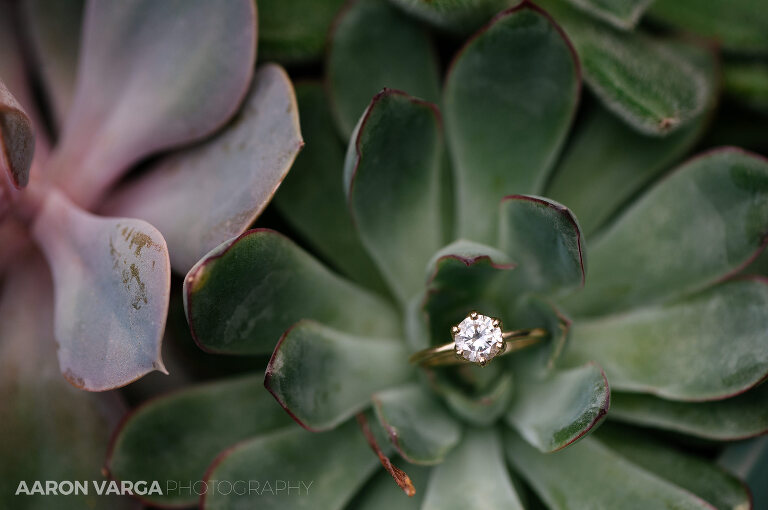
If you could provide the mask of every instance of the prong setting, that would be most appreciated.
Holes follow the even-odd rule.
[[[502,337],[501,322],[497,319],[472,311],[457,325],[452,327],[456,355],[463,360],[478,364],[484,367],[497,355],[504,350],[505,345]]]

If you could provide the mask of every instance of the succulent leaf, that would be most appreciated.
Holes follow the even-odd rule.
[[[164,2],[142,0],[128,3],[91,2],[86,6],[76,90],[58,147],[49,164],[55,180],[75,201],[84,206],[96,206],[102,193],[120,177],[129,166],[158,151],[197,140],[218,128],[233,115],[245,95],[253,73],[256,41],[255,10],[253,0],[236,0],[220,6],[204,0],[175,0]],[[210,62],[216,62],[215,70],[211,71]]]
[[[158,480],[165,489],[167,481],[201,480],[207,468],[220,452],[243,440],[268,434],[278,429],[295,426],[293,422],[263,387],[261,376],[248,376],[195,386],[150,400],[132,412],[115,434],[107,460],[106,467],[112,477],[119,481]],[[146,503],[168,507],[188,507],[196,504],[199,498],[193,491],[164,491],[163,495],[143,495]]]
[[[630,30],[634,28],[645,11],[654,0],[569,0],[572,4],[595,17],[607,22],[620,29]]]
[[[163,159],[140,177],[117,189],[115,194],[106,199],[104,211],[108,214],[142,218],[156,226],[167,239],[173,269],[184,274],[204,255],[221,243],[244,232],[266,206],[290,168],[303,143],[300,131],[296,101],[290,80],[284,70],[276,65],[268,64],[256,71],[248,96],[234,121],[205,143],[176,152]]]
[[[332,273],[290,240],[274,231],[257,228],[217,247],[189,271],[184,283],[185,309],[195,341],[206,351],[237,354],[262,354],[271,352],[284,331],[301,319],[310,319],[353,334],[396,337],[399,333],[399,320],[394,309],[383,299]]]
[[[461,427],[455,419],[431,393],[418,383],[377,392],[372,398],[377,418],[387,434],[392,445],[404,459],[411,463],[422,464],[439,464],[453,447],[458,443],[461,436]]]
[[[653,393],[664,398],[676,400],[703,400],[722,399],[747,390],[768,377],[768,353],[765,348],[765,333],[768,329],[768,281],[755,279],[726,282],[696,295],[671,304],[650,306],[615,315],[576,321],[572,328],[572,337],[563,355],[564,363],[580,363],[594,358],[603,365],[614,389],[621,391]]]
[[[724,2],[717,0],[656,0],[649,12],[650,17],[679,30],[686,31],[712,39],[726,49],[738,52],[768,54],[768,39],[764,36],[768,31],[768,19],[765,15],[765,7],[761,2],[753,0],[731,0]]]
[[[4,174],[0,179],[0,200],[4,199],[3,195],[6,181],[6,176],[17,189],[21,189],[27,185],[35,149],[35,139],[32,121],[25,111],[3,82],[0,80],[0,174]]]
[[[472,310],[479,309],[488,315],[503,319],[503,313],[516,297],[516,290],[510,283],[515,265],[506,254],[496,249],[466,240],[458,240],[436,252],[427,265],[427,286],[419,308],[425,316],[415,315],[414,320],[425,319],[429,335],[421,340],[428,344],[430,340],[441,343],[448,334],[451,327],[459,322]]]
[[[526,1],[522,6],[503,12],[468,42],[455,58],[448,73],[443,100],[449,146],[454,166],[459,237],[494,245],[497,231],[498,204],[503,196],[515,193],[535,193],[541,190],[567,133],[575,111],[580,88],[579,64],[569,42],[548,15]]]
[[[744,104],[764,113],[768,113],[768,62],[738,62],[728,63],[723,68],[723,76],[725,93]]]
[[[244,495],[232,494],[223,494],[219,491],[206,494],[200,507],[205,510],[225,510],[257,507],[264,510],[288,510],[314,508],[321,508],[325,510],[341,510],[379,465],[378,459],[372,454],[367,443],[354,420],[350,420],[331,431],[317,434],[295,427],[282,430],[241,443],[223,452],[209,468],[206,480],[254,480],[262,482],[255,491],[246,491]],[[294,488],[290,498],[285,491],[265,490],[264,481],[291,481]],[[300,493],[296,489],[299,480],[305,482]]]
[[[372,97],[383,88],[402,90],[427,101],[435,102],[439,96],[439,79],[437,58],[427,34],[419,24],[410,19],[384,0],[353,0],[340,14],[330,34],[330,45],[326,65],[326,78],[332,106],[339,130],[344,139],[348,139]]]
[[[261,60],[276,61],[286,64],[310,62],[321,59],[325,48],[327,33],[339,8],[343,6],[345,0],[259,0],[258,5],[259,29],[259,52]]]
[[[148,223],[136,219],[98,217],[80,209],[56,190],[49,192],[33,227],[33,235],[44,253],[53,274],[55,299],[54,326],[60,368],[66,379],[77,387],[91,391],[102,391],[123,386],[154,370],[165,372],[160,353],[170,291],[170,267],[166,245],[162,235]]]
[[[459,417],[468,423],[479,427],[490,426],[506,412],[515,395],[514,379],[512,373],[503,373],[496,380],[492,381],[488,387],[476,394],[470,394],[464,389],[441,377],[437,377],[433,374],[429,374],[431,386],[435,392],[443,398],[447,406]]]
[[[354,336],[334,330],[313,321],[301,321],[286,331],[276,347],[266,371],[265,386],[296,421],[309,430],[318,431],[332,429],[368,406],[371,394],[389,387],[404,383],[413,375],[413,368],[405,362],[407,354],[401,342],[397,340]]]
[[[511,5],[520,3],[520,0],[431,0],[426,2],[422,0],[390,0],[404,11],[433,25],[438,28],[459,34],[467,34],[479,28],[495,14]]]
[[[620,207],[639,193],[645,186],[692,149],[699,140],[707,125],[717,96],[717,87],[709,87],[708,108],[687,125],[664,137],[650,136],[637,132],[599,104],[585,111],[583,120],[578,124],[547,188],[546,195],[568,206],[575,214],[584,233],[590,238],[598,229],[615,216]],[[716,82],[716,62],[713,52],[691,45],[678,45],[678,49],[690,52],[698,67],[706,72],[709,81]]]
[[[568,208],[547,198],[523,195],[513,195],[504,198],[501,203],[499,246],[520,267],[513,275],[513,285],[517,292],[549,293],[571,289],[584,285],[586,266],[586,256],[583,238],[577,219]]]
[[[648,135],[662,136],[681,128],[690,122],[705,109],[710,90],[714,85],[685,53],[677,50],[673,45],[666,45],[640,32],[626,32],[595,23],[586,16],[558,0],[546,0],[543,4],[563,26],[576,47],[583,66],[585,81],[606,107],[635,129]]]
[[[543,454],[511,432],[505,435],[504,442],[508,460],[529,483],[548,507],[553,510],[573,510],[585,508],[620,508],[624,510],[645,510],[649,508],[673,508],[681,510],[713,510],[713,506],[687,491],[631,462],[596,439],[586,438],[575,445],[555,454]]]
[[[388,292],[386,285],[361,242],[350,215],[345,192],[342,186],[345,146],[337,135],[322,83],[313,81],[304,81],[296,85],[296,95],[301,116],[301,128],[304,138],[310,141],[297,157],[290,171],[276,194],[272,203],[294,230],[334,267],[357,282],[383,294]]]
[[[524,368],[521,363],[516,363],[516,395],[506,416],[507,423],[515,428],[524,439],[544,453],[552,452],[566,447],[585,436],[603,420],[610,405],[610,392],[607,379],[602,369],[594,362],[573,369],[542,374]]]
[[[761,250],[765,242],[764,236],[768,228],[768,161],[735,148],[725,148],[706,153],[683,164],[665,179],[655,185],[622,214],[606,231],[589,245],[591,268],[583,291],[562,301],[565,308],[574,315],[596,315],[619,311],[653,302],[666,301],[697,291],[717,280],[737,271]]]
[[[41,74],[57,127],[59,128],[63,125],[71,104],[74,93],[82,20],[85,0],[71,0],[62,2],[55,0],[32,0],[21,4],[23,19],[29,36],[34,59]]]
[[[443,154],[442,135],[439,114],[434,106],[397,91],[385,90],[374,97],[360,120],[350,142],[345,162],[344,177],[351,215],[363,243],[395,295],[403,303],[423,289],[423,271],[430,257],[442,244],[440,209],[440,189],[441,158]]]
[[[607,427],[601,429],[595,438],[631,462],[655,474],[700,497],[717,509],[730,510],[747,510],[752,508],[749,492],[741,481],[713,464],[702,459],[682,452],[670,445],[656,441],[643,434],[623,428]]]
[[[768,384],[762,384],[738,396],[722,400],[705,402],[683,402],[668,400],[645,394],[614,392],[612,396],[611,418],[632,424],[663,429],[714,440],[730,441],[748,438],[768,432],[768,410],[765,404],[768,399]]]
[[[502,446],[498,432],[493,429],[484,429],[470,428],[465,431],[462,442],[448,456],[444,462],[433,468],[421,510],[469,510],[524,509],[506,467]]]
[[[86,508],[97,510],[134,510],[139,506],[129,499],[116,496],[72,494],[66,497],[14,495],[21,480],[27,481],[29,488],[35,480],[99,480],[98,474],[104,458],[111,428],[115,426],[124,410],[116,393],[96,394],[81,391],[73,387],[62,378],[56,362],[56,347],[53,335],[52,285],[43,259],[38,252],[26,252],[16,262],[3,281],[0,297],[0,391],[4,402],[0,409],[0,433],[5,439],[0,445],[0,506],[4,508],[49,508],[53,499],[58,510],[79,510]]]

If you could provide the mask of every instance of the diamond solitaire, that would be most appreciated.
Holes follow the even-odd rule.
[[[458,356],[470,362],[485,365],[498,354],[504,350],[504,343],[500,321],[491,317],[472,312],[460,323],[452,328],[453,337],[455,344],[455,351]]]

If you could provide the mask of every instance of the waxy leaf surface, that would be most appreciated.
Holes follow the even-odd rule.
[[[128,167],[147,156],[161,150],[198,140],[218,128],[235,113],[247,90],[253,73],[256,42],[255,6],[251,0],[234,0],[221,5],[202,0],[141,0],[132,2],[89,2],[85,11],[76,90],[59,145],[49,164],[56,181],[81,205],[92,206],[97,204],[102,193],[120,177]]]
[[[361,119],[350,141],[345,164],[345,182],[351,214],[363,243],[395,295],[404,303],[422,289],[424,269],[431,256],[442,244],[440,205],[440,169],[443,146],[439,115],[434,106],[399,92],[386,90],[375,97]]]
[[[399,385],[412,376],[414,370],[407,360],[408,355],[401,341],[390,339],[368,338],[346,334],[311,321],[302,321],[288,330],[277,345],[266,371],[265,385],[280,403],[302,426],[315,431],[332,429],[368,406],[372,394],[389,387]]]
[[[569,128],[577,104],[580,86],[579,66],[570,44],[560,30],[547,15],[530,3],[501,14],[474,36],[455,57],[448,74],[443,101],[449,145],[455,172],[458,236],[485,244],[494,244],[498,226],[498,203],[506,195],[521,193],[535,193],[542,188]]]
[[[173,269],[184,274],[204,255],[221,243],[242,233],[264,209],[285,176],[303,143],[299,127],[297,105],[290,80],[283,69],[275,65],[266,65],[257,71],[248,96],[233,122],[213,138],[202,144],[175,153],[164,159],[137,179],[120,188],[105,202],[105,211],[110,214],[141,218],[155,225],[167,240]]]
[[[103,218],[83,211],[57,191],[50,191],[33,228],[33,234],[44,253],[53,274],[55,297],[55,315],[54,328],[61,371],[73,385],[91,391],[102,391],[123,386],[154,370],[165,372],[160,354],[170,291],[170,266],[165,241],[156,229],[144,221],[125,218]]]
[[[276,232],[262,229],[248,231],[238,238],[222,244],[199,262],[187,275],[184,285],[185,306],[192,333],[198,344],[207,351],[238,354],[262,354],[272,352],[281,335],[292,325],[302,319],[310,319],[352,334],[398,337],[399,333],[399,320],[393,308],[382,299],[334,274],[287,238]]]
[[[644,12],[654,0],[570,0],[571,3],[586,12],[621,29],[632,29],[637,23]]]
[[[10,92],[4,83],[0,80],[0,173],[4,174],[0,179],[0,198],[1,200],[7,177],[16,188],[21,188],[27,185],[35,148],[35,139],[32,121],[14,96]]]

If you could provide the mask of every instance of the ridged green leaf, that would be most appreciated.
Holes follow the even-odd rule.
[[[471,394],[464,388],[460,387],[452,381],[437,377],[433,378],[432,385],[435,392],[443,398],[446,404],[454,413],[465,421],[477,426],[489,426],[498,420],[508,409],[511,401],[515,396],[515,388],[513,375],[508,372],[500,375],[479,391]],[[492,367],[470,367],[488,371]]]
[[[765,4],[758,0],[670,0],[656,0],[649,12],[650,17],[682,31],[688,31],[714,40],[728,50],[752,53],[768,53],[768,40],[765,36],[768,31],[768,19],[765,15]]]
[[[725,448],[718,460],[719,464],[745,482],[751,491],[754,508],[761,508],[768,505],[768,485],[764,484],[768,476],[768,438],[761,437],[731,445]]]
[[[301,128],[303,136],[308,142],[301,151],[275,196],[272,203],[296,232],[311,245],[314,250],[342,273],[375,290],[386,292],[386,287],[376,267],[363,247],[350,216],[345,192],[342,185],[345,147],[335,130],[323,85],[315,81],[304,81],[296,85],[296,95],[301,116]]]
[[[420,0],[390,0],[406,12],[427,22],[439,28],[460,34],[466,34],[478,28],[495,14],[503,9],[519,2],[519,0],[432,0],[428,1]]]
[[[138,408],[123,422],[114,439],[106,465],[111,477],[121,481],[158,480],[163,489],[194,480],[202,480],[207,468],[220,452],[243,440],[269,433],[279,428],[293,427],[294,423],[263,387],[261,376],[249,376],[191,387],[150,400]],[[162,495],[146,495],[143,499],[156,505],[176,507],[185,507],[195,505],[200,498],[194,491],[164,490]]]
[[[768,376],[768,353],[764,347],[768,336],[768,282],[761,280],[739,280],[722,284],[676,303],[642,308],[625,313],[588,320],[576,320],[572,328],[572,337],[563,356],[565,363],[580,363],[594,359],[604,367],[613,388],[620,391],[644,392],[675,400],[703,400],[723,398],[750,388]]]
[[[551,11],[557,21],[562,23],[578,52],[583,68],[585,81],[607,108],[637,130],[650,135],[664,135],[682,127],[691,121],[705,109],[710,89],[715,84],[690,60],[685,52],[678,51],[674,45],[665,44],[639,32],[627,32],[597,23],[559,0],[547,0],[541,3]]]
[[[484,429],[470,428],[465,431],[464,438],[457,448],[452,451],[444,462],[433,468],[429,481],[429,486],[421,510],[480,510],[523,509],[522,505],[506,468],[500,439],[496,429]]]
[[[526,3],[498,16],[470,40],[454,59],[448,75],[444,96],[444,106],[450,150],[454,164],[459,237],[494,245],[498,226],[498,203],[503,196],[516,193],[535,193],[542,188],[569,128],[577,104],[580,80],[576,58],[567,40],[550,18],[532,4]]]
[[[349,137],[362,114],[374,95],[384,88],[402,90],[416,97],[435,102],[439,96],[439,79],[437,58],[427,33],[420,25],[384,0],[354,0],[342,12],[331,32],[326,68],[326,78],[332,106],[340,132],[345,139]]]
[[[259,486],[247,486],[254,491],[244,490],[242,483],[237,488],[241,493],[222,494],[221,490],[207,492],[202,501],[201,508],[205,510],[243,510],[257,508],[261,510],[291,510],[308,509],[341,510],[380,463],[367,444],[354,419],[332,431],[318,434],[309,432],[296,426],[244,442],[222,453],[210,467],[206,477],[206,481],[259,481]],[[286,484],[277,487],[280,480]],[[288,482],[293,488],[289,494]]]
[[[332,273],[291,241],[277,232],[266,230],[251,230],[236,239],[224,243],[206,256],[188,274],[184,283],[185,308],[192,333],[199,345],[208,351],[241,354],[259,354],[271,352],[284,331],[301,319],[311,319],[348,332],[369,335],[395,336],[399,334],[399,320],[394,310],[382,299]]]
[[[503,198],[501,205],[501,212],[499,242],[500,247],[518,266],[512,277],[516,292],[526,291],[537,293],[547,293],[566,290],[583,285],[586,271],[586,257],[581,231],[575,216],[565,206],[546,198],[516,195]]]
[[[654,0],[569,0],[572,4],[588,13],[621,29],[632,29],[636,25],[640,18],[648,7]]]
[[[583,291],[563,301],[566,309],[575,315],[596,315],[625,309],[656,301],[663,301],[696,291],[738,269],[752,258],[764,243],[764,236],[768,226],[768,161],[735,148],[725,148],[706,153],[685,163],[647,192],[630,207],[594,242],[589,245],[590,271]]]
[[[388,387],[400,385],[413,375],[413,369],[407,361],[408,354],[401,342],[397,340],[351,336],[310,321],[301,321],[288,330],[278,344],[266,370],[265,385],[285,409],[303,426],[311,430],[327,430],[335,427],[369,405],[371,395]]]
[[[458,443],[461,433],[461,427],[455,419],[432,394],[421,385],[414,384],[377,392],[372,398],[376,415],[395,449],[409,462],[419,464],[436,464],[442,462],[448,452]]]
[[[395,295],[404,303],[423,289],[424,268],[432,255],[442,244],[440,197],[440,180],[443,145],[439,114],[433,105],[396,91],[386,90],[376,95],[361,118],[350,141],[345,162],[344,178],[351,214],[362,241]]]

